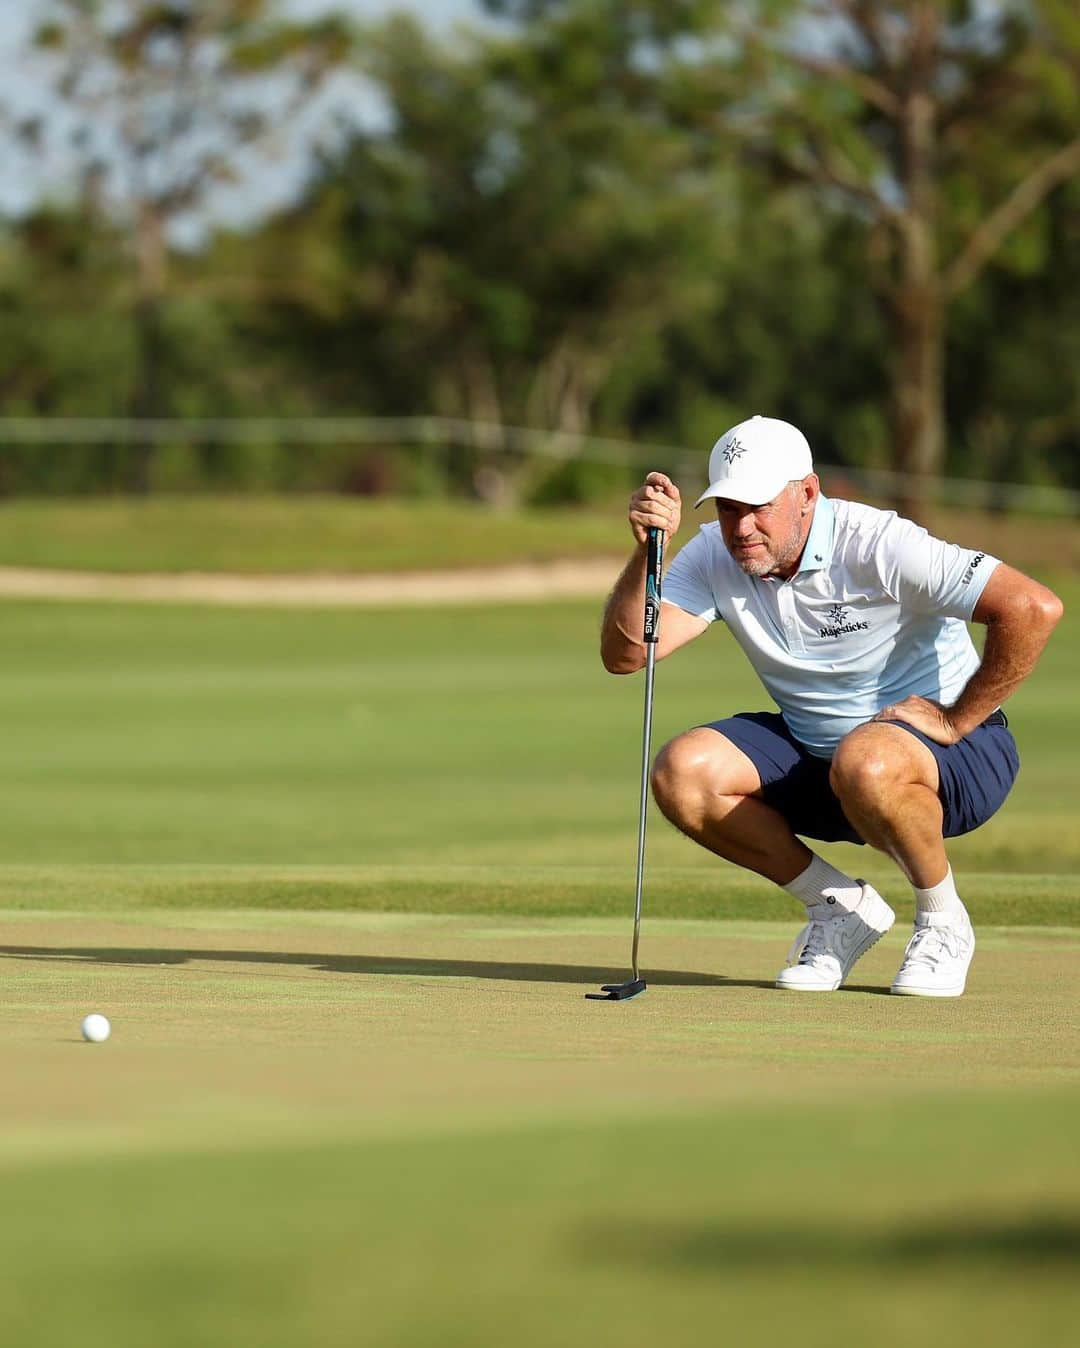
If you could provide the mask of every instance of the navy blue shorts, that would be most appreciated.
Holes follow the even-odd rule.
[[[708,724],[749,756],[760,776],[764,801],[784,816],[794,833],[823,841],[863,842],[847,819],[829,783],[830,761],[812,756],[793,736],[779,713],[744,713]],[[944,837],[951,837],[970,832],[988,820],[1003,803],[1019,771],[1019,756],[1004,713],[998,710],[955,745],[940,745],[906,723],[890,720],[926,744],[938,763],[940,781],[938,794],[944,810]]]

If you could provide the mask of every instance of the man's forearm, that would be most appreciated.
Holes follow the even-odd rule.
[[[939,743],[949,746],[970,733],[1010,696],[1034,668],[1049,637],[1064,611],[1060,599],[1045,587],[1002,563],[993,573],[974,611],[974,621],[987,626],[982,662],[952,706],[915,694],[884,708],[872,719],[879,721],[903,721]]]
[[[1007,699],[1032,671],[1056,623],[1056,619],[1036,611],[1010,615],[988,624],[982,661],[957,700],[948,711],[949,718],[961,737],[969,733]]]
[[[608,599],[603,616],[601,634],[601,657],[606,669],[613,673],[627,673],[637,671],[645,662],[645,647],[643,638],[642,617],[644,607],[648,558],[647,547],[638,547],[633,552]]]

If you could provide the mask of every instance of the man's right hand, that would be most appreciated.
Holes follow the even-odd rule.
[[[630,498],[628,516],[632,532],[638,545],[646,545],[649,529],[653,526],[664,531],[667,542],[677,531],[681,521],[681,498],[678,488],[664,473],[653,472],[648,474],[643,485]]]

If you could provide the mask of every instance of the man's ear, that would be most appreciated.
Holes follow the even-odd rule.
[[[820,493],[820,483],[816,474],[811,474],[802,480],[803,498],[801,513],[805,515],[813,506]]]

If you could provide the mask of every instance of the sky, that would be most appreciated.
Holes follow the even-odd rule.
[[[53,104],[47,89],[27,72],[25,44],[29,34],[48,16],[50,0],[0,0],[0,87],[21,115],[48,110]],[[302,155],[286,145],[258,171],[254,183],[216,193],[212,216],[222,224],[242,227],[293,199],[302,180]],[[353,13],[360,19],[373,18],[398,10],[411,11],[431,27],[451,29],[455,24],[484,21],[477,0],[278,0],[283,13],[300,18],[312,18],[329,11]],[[40,155],[14,154],[0,143],[0,215],[21,215],[44,196],[57,193],[70,175],[63,163],[43,163]],[[194,246],[205,232],[205,220],[193,218],[181,223],[173,241]],[[323,97],[339,99],[364,112],[365,92],[340,83]],[[320,114],[318,106],[312,110],[312,120]],[[369,115],[378,116],[373,102]]]
[[[445,24],[474,18],[479,10],[476,0],[340,0],[336,4],[329,0],[283,0],[284,7],[294,14],[307,17],[332,9],[351,11],[361,16],[377,15],[397,9],[410,10],[421,15],[432,24]],[[47,0],[0,0],[0,44],[6,45],[44,13],[48,7]]]
[[[363,0],[345,0],[336,6],[328,0],[288,0],[288,7],[292,12],[307,16],[335,8],[349,10],[361,15],[376,15],[397,9],[410,10],[419,14],[429,23],[439,25],[474,18],[479,10],[475,0],[411,0]]]

